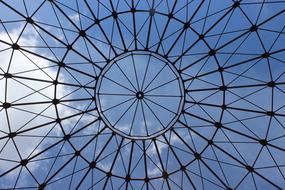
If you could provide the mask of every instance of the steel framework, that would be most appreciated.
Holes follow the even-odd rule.
[[[147,190],[170,189],[285,189],[284,167],[285,163],[285,87],[285,0],[225,0],[221,1],[205,0],[159,0],[125,0],[105,1],[79,0],[69,1],[53,0],[29,1],[25,0],[16,2],[0,0],[0,158],[0,189],[143,189]]]

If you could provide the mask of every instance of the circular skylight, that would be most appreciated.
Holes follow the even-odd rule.
[[[127,138],[134,139],[151,139],[162,134],[172,127],[178,119],[182,110],[184,103],[184,86],[181,77],[175,67],[169,61],[158,55],[148,52],[132,52],[123,55],[110,62],[103,70],[98,79],[96,86],[96,104],[100,115],[105,123],[111,129]]]

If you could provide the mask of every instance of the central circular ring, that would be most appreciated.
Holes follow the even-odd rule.
[[[162,56],[152,52],[146,51],[132,51],[120,55],[111,60],[103,69],[98,78],[95,89],[96,104],[99,115],[106,126],[116,133],[126,138],[134,140],[142,140],[154,138],[165,133],[176,123],[179,118],[183,108],[184,102],[184,85],[179,73],[173,64]]]

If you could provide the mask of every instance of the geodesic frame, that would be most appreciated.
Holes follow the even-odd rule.
[[[0,177],[4,184],[3,188],[49,188],[61,187],[89,189],[179,189],[241,189],[248,185],[254,189],[266,188],[279,189],[284,187],[283,164],[284,149],[282,145],[283,139],[284,105],[281,100],[284,95],[284,47],[282,43],[284,24],[277,24],[284,16],[284,1],[226,1],[220,6],[210,1],[131,1],[75,1],[67,3],[54,0],[36,2],[33,7],[23,0],[22,8],[0,0],[2,8],[13,19],[1,14],[2,47],[1,53],[10,53],[9,58],[1,69],[2,80],[5,91],[1,105],[3,128],[1,136],[1,161],[5,166]],[[176,113],[175,121],[158,135],[141,138],[128,138],[114,130],[98,113],[97,82],[104,67],[121,54],[127,54],[134,51],[142,51],[159,56],[175,67],[183,86],[183,94],[176,95],[183,98],[182,110]],[[155,114],[170,109],[156,102],[162,99],[164,94],[152,101],[146,100],[141,91],[135,91],[133,95],[137,102],[150,101],[155,110],[147,115],[162,119]],[[135,67],[132,78],[122,70],[120,75],[128,81],[121,81],[121,86],[132,85],[138,81]],[[32,66],[16,71],[20,68],[16,55],[21,54]],[[14,87],[11,80],[29,89],[29,93],[24,94],[13,92]],[[31,151],[27,151],[17,140],[22,138],[33,145]],[[31,44],[22,38],[32,33],[39,40]],[[20,22],[22,25],[16,35],[9,25]],[[15,109],[26,116],[27,122],[19,119]],[[5,182],[6,176],[14,174],[17,180]],[[47,166],[44,178],[39,174],[43,165]],[[129,109],[134,108],[132,121],[135,120],[136,108],[132,104]],[[29,176],[28,185],[20,183]],[[45,79],[37,73],[33,75],[34,71],[44,73]],[[257,15],[251,16],[253,9],[257,10]],[[272,12],[266,14],[265,9]],[[232,176],[233,170],[237,177]],[[12,120],[11,115],[17,117]],[[36,145],[30,142],[37,141]],[[264,125],[262,129],[257,127]],[[113,80],[114,85],[118,82]]]

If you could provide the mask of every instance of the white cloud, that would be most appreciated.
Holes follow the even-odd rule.
[[[69,17],[72,21],[76,23],[79,22],[79,18],[80,20],[79,15],[80,14],[74,13],[76,14],[69,15]]]
[[[6,72],[13,74],[20,72],[24,72],[17,75],[37,79],[50,80],[54,79],[57,73],[56,69],[50,68],[55,63],[51,63],[46,60],[30,54],[25,53],[26,57],[19,50],[15,50],[11,60],[11,64],[9,67],[9,62],[12,53],[12,49],[0,52],[0,63],[1,73]],[[18,100],[14,103],[22,103],[47,101],[54,98],[54,93],[55,89],[53,85],[43,90],[42,89],[50,84],[36,81],[24,80],[17,78],[10,79],[7,79],[7,102],[11,102]],[[18,106],[7,109],[10,125],[10,129],[12,132],[17,130],[27,123],[27,125],[22,129],[26,129],[32,126],[36,126],[53,120],[51,119],[56,117],[54,107],[53,105],[41,114],[52,118],[39,116],[26,112],[27,111],[35,113],[40,113],[47,108],[50,104],[38,104],[31,106]],[[36,149],[33,154],[40,151],[40,148],[36,148],[40,142],[43,138],[27,137],[15,137],[16,144],[23,159],[27,158],[32,153],[35,148]],[[7,145],[4,145],[7,140],[3,139],[0,142],[0,148],[3,148],[0,158],[5,158],[20,161],[20,159],[11,139],[8,141]],[[38,42],[38,36],[35,31],[27,29],[28,30],[27,35],[22,35],[17,43],[21,46],[37,46]],[[4,108],[0,113],[0,122],[1,120],[0,130],[9,133],[9,129]],[[23,134],[24,135],[33,135],[35,136],[40,135],[42,136],[47,134],[51,127],[47,125],[38,130],[34,130]],[[5,103],[5,90],[6,80],[2,79],[0,82],[0,101]],[[15,163],[9,162],[2,162],[0,159],[0,172],[5,171],[15,165]],[[18,38],[20,30],[15,29],[8,33],[14,41]],[[0,32],[0,39],[9,43],[13,43],[5,32]],[[64,94],[64,89],[60,86],[57,90],[57,94],[60,98]],[[29,163],[29,169],[33,170],[37,168],[39,164],[33,163]],[[0,50],[7,48],[3,43],[0,43]],[[44,72],[36,67],[45,68]],[[33,93],[32,89],[39,91],[38,93]],[[24,73],[26,71],[32,70],[34,69],[38,69],[33,71]],[[16,108],[27,110],[25,111],[17,110]],[[7,136],[3,133],[0,133],[0,136]],[[52,77],[52,79],[46,75],[47,74]],[[43,56],[48,57],[48,55],[42,55]]]

